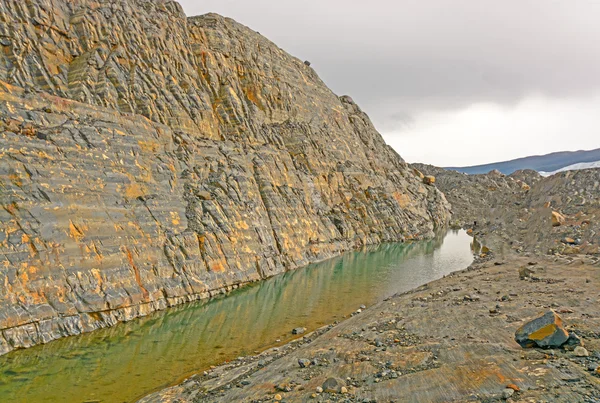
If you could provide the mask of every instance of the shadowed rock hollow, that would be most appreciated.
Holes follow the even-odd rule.
[[[178,4],[171,1],[26,0],[0,2],[0,353],[95,329],[261,279],[366,244],[423,237],[448,220],[448,204],[437,188],[425,184],[382,139],[367,117],[349,97],[337,97],[321,82],[314,70],[253,31],[233,21],[213,14],[187,19]]]

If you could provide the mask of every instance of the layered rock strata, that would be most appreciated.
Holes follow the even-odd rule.
[[[352,98],[333,95],[311,68],[283,51],[259,34],[231,20],[213,14],[187,19],[178,4],[171,1],[121,0],[30,0],[0,2],[0,353],[108,326],[179,303],[201,298],[323,259],[361,245],[429,236],[434,226],[447,222],[449,207],[443,195],[433,185],[426,185],[384,141]]]

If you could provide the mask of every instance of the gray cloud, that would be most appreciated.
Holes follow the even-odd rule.
[[[381,132],[403,136],[402,127],[420,125],[418,116],[449,110],[459,111],[475,104],[486,103],[513,106],[532,95],[555,99],[585,98],[600,93],[600,26],[596,21],[600,11],[600,2],[585,0],[575,2],[551,0],[509,0],[505,1],[477,0],[398,1],[310,0],[291,2],[276,0],[247,0],[241,1],[205,0],[201,1],[183,0],[182,4],[188,15],[216,12],[230,17],[260,32],[293,55],[308,60],[328,85],[338,94],[350,94],[370,115]]]

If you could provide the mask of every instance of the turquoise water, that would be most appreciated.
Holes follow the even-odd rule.
[[[461,230],[441,235],[430,241],[406,244],[388,244],[370,247],[284,274],[235,291],[226,296],[203,302],[194,303],[153,314],[148,317],[80,336],[58,340],[49,344],[15,352],[0,357],[0,402],[131,402],[150,392],[175,383],[194,373],[221,362],[292,340],[291,329],[304,326],[310,331],[344,317],[356,310],[361,304],[370,305],[392,294],[408,290],[468,266],[473,261],[470,246],[472,239]]]

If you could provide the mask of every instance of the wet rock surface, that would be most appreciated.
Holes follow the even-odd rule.
[[[428,237],[435,225],[443,225],[448,217],[448,203],[435,186],[426,185],[383,140],[366,116],[350,97],[337,97],[323,83],[312,68],[289,55],[261,35],[229,19],[212,14],[187,19],[176,2],[140,0],[110,1],[29,0],[0,2],[0,339],[1,353],[108,326],[181,303],[214,295],[363,245]]]

